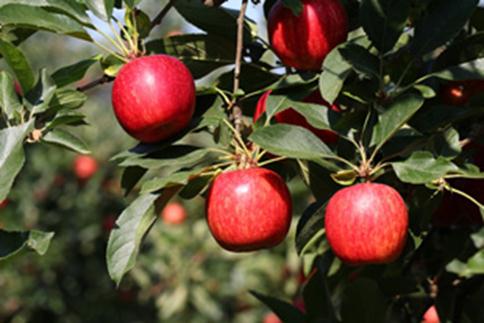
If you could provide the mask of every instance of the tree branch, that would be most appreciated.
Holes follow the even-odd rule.
[[[103,75],[102,77],[86,84],[82,86],[77,87],[76,90],[82,92],[86,91],[99,85],[103,84],[108,83],[114,80],[115,79],[111,77],[106,75]]]
[[[243,42],[244,22],[245,15],[247,8],[248,0],[242,0],[240,12],[237,21],[237,37],[236,50],[235,65],[233,85],[233,92],[234,96],[236,96],[240,86],[240,75],[242,59]],[[232,108],[232,117],[235,128],[238,133],[240,133],[242,125],[242,112],[240,108],[237,103],[237,99],[235,99]]]

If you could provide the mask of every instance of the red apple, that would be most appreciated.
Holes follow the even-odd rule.
[[[271,312],[269,313],[267,313],[264,318],[263,323],[283,323],[275,313]]]
[[[98,166],[97,162],[93,157],[85,155],[80,155],[75,158],[73,169],[74,167],[74,172],[77,178],[81,180],[87,180],[93,176],[96,172],[98,168]]]
[[[142,142],[151,143],[166,139],[181,131],[190,123],[195,107],[195,88],[193,78],[186,66],[177,58],[166,55],[155,55],[134,59],[124,66],[119,72],[114,82],[112,93],[112,102],[115,114],[120,124],[129,134]]]
[[[277,245],[284,240],[290,226],[292,211],[291,197],[284,181],[277,173],[263,168],[256,167],[247,169],[241,169],[222,173],[215,178],[208,194],[206,205],[206,216],[209,228],[213,236],[222,247],[231,251],[252,251],[264,248],[269,248]]]
[[[388,185],[375,183],[363,183],[344,188],[335,193],[328,202],[325,213],[325,226],[327,239],[335,254],[345,262],[353,265],[388,263],[394,261],[401,253],[405,245],[408,226],[408,211],[403,199],[397,191]]]
[[[284,65],[296,68],[295,69],[316,71],[321,70],[322,64],[327,54],[335,47],[339,44],[345,41],[348,33],[348,20],[346,12],[339,0],[302,0],[302,11],[299,16],[295,16],[289,7],[285,7],[282,0],[278,0],[272,7],[269,13],[268,20],[268,30],[269,40],[273,49]]]
[[[186,210],[182,204],[175,202],[171,202],[166,205],[161,214],[162,219],[165,223],[174,225],[181,224],[186,221],[187,215]]]
[[[326,130],[318,129],[310,125],[303,116],[293,109],[290,108],[278,113],[274,117],[277,122],[282,123],[301,126],[311,131],[324,142],[329,143],[335,143],[338,139],[338,135],[334,132],[330,130]],[[341,112],[340,108],[335,104],[331,105],[322,98],[319,91],[315,91],[303,99],[304,102],[318,104],[326,107],[336,112]],[[266,101],[273,90],[268,90],[258,100],[253,119],[255,123],[266,110]]]
[[[434,305],[428,308],[428,309],[424,314],[422,323],[440,323],[440,320],[436,309]]]
[[[0,209],[2,209],[6,207],[7,207],[10,202],[8,199],[4,199],[3,201],[0,201]]]

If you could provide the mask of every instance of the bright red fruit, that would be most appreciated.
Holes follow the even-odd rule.
[[[115,114],[120,124],[129,134],[142,142],[151,143],[166,139],[179,132],[189,124],[193,115],[195,107],[195,88],[193,78],[186,66],[176,58],[166,55],[155,55],[134,59],[124,66],[119,72],[114,82],[112,93],[112,102]]]
[[[254,168],[235,170],[222,173],[215,178],[209,192],[206,204],[206,216],[209,228],[214,237],[223,248],[233,251],[251,251],[275,246],[284,240],[290,225],[292,213],[292,206],[291,197],[284,181],[277,173],[264,168],[254,167]]]
[[[271,312],[272,313],[267,313],[264,318],[263,323],[283,323],[275,313]]]
[[[348,33],[348,21],[346,12],[339,0],[302,0],[302,11],[299,16],[295,16],[289,8],[285,7],[282,0],[278,0],[272,7],[269,13],[268,20],[268,33],[270,42],[275,52],[281,60],[284,65],[296,68],[302,70],[320,70],[325,57],[331,50],[339,44],[345,41]]]
[[[424,314],[422,323],[440,323],[440,320],[436,309],[434,305],[432,305]]]
[[[187,215],[185,208],[179,203],[175,202],[171,202],[166,205],[161,214],[161,216],[164,222],[168,224],[174,224],[172,225],[181,224],[186,221]]]
[[[74,166],[74,172],[78,179],[82,180],[86,180],[90,178],[95,174],[98,169],[98,163],[93,157],[84,155],[80,155],[75,158],[73,168]]]
[[[406,241],[408,225],[408,213],[406,205],[398,192],[388,185],[375,183],[363,183],[344,188],[335,193],[328,202],[325,213],[325,228],[328,241],[334,253],[346,263],[358,265],[367,264],[389,263],[396,259],[401,253]]]
[[[338,135],[334,132],[330,130],[326,130],[318,129],[310,125],[303,116],[296,111],[290,108],[278,113],[274,116],[277,122],[294,125],[301,126],[311,131],[323,141],[327,143],[335,143],[338,139]],[[318,104],[326,107],[336,112],[341,112],[340,108],[335,104],[331,105],[322,98],[319,91],[315,91],[303,99],[304,102]],[[272,90],[266,91],[260,98],[259,97],[253,119],[255,123],[266,110],[266,102]]]

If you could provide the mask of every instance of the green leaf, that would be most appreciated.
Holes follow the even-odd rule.
[[[27,248],[36,252],[40,255],[44,255],[46,252],[54,235],[54,232],[45,232],[33,230],[34,231],[6,231],[0,230],[0,261],[7,259],[24,250]]]
[[[344,48],[344,44],[333,49],[326,57],[323,64],[323,70],[320,76],[319,83],[319,88],[323,98],[330,104],[333,104],[340,92],[347,77],[350,73],[352,69],[351,65],[344,59],[339,49]]]
[[[380,78],[380,73],[379,69],[380,63],[379,58],[369,52],[365,47],[355,44],[350,43],[343,47],[339,49],[340,54],[346,61],[350,63],[353,69],[358,72],[364,74],[368,77],[374,77],[378,79]]]
[[[484,248],[484,228],[481,228],[480,231],[477,232],[473,234],[471,234],[471,239],[473,240],[475,247],[479,249]]]
[[[0,52],[3,57],[14,73],[21,86],[23,93],[27,93],[34,85],[35,81],[35,77],[28,61],[20,49],[19,49],[12,44],[8,42],[4,41],[0,39]]]
[[[254,291],[249,292],[260,301],[270,308],[277,316],[285,322],[298,323],[302,323],[306,322],[304,314],[299,310],[291,304],[281,300],[268,296],[259,293]]]
[[[458,170],[458,167],[448,160],[440,156],[436,159],[430,152],[424,151],[418,151],[413,153],[408,159],[402,162],[395,162],[391,164],[397,176],[402,182],[414,184],[426,184],[443,177],[449,172]]]
[[[33,90],[29,93],[27,97],[28,101],[32,104],[31,111],[32,115],[38,114],[46,111],[49,107],[49,105],[55,94],[56,88],[57,88],[54,82],[47,72],[46,69],[42,69],[39,80]]]
[[[32,120],[24,124],[14,127],[7,128],[0,130],[0,201],[6,198],[11,188],[15,178],[23,166],[25,159],[23,148],[23,142],[26,136],[30,133],[33,128],[33,122]]]
[[[450,67],[445,69],[428,75],[429,77],[432,76],[443,79],[450,80],[461,80],[476,79],[480,79],[484,78],[484,58],[480,58],[469,62],[463,63],[459,65]]]
[[[272,153],[277,155],[301,159],[316,160],[327,157],[333,157],[334,153],[321,140],[308,130],[303,127],[283,124],[276,124],[276,125],[260,128],[254,131],[249,138],[253,142]]]
[[[448,159],[452,159],[456,157],[461,153],[462,149],[460,142],[460,138],[459,134],[457,130],[451,127],[435,137],[435,143],[434,141],[435,150],[437,154],[443,157]]]
[[[4,71],[0,71],[0,107],[2,112],[6,115],[8,120],[14,119],[18,115],[20,114],[23,108],[19,101],[18,96],[15,91],[14,80],[10,75],[10,74]]]
[[[65,125],[69,125],[73,126],[80,125],[86,125],[85,116],[84,114],[78,112],[66,111],[61,111],[59,114],[58,112],[52,121],[46,122],[45,127],[47,131],[49,131],[57,127]]]
[[[104,74],[111,77],[115,77],[121,68],[124,66],[125,62],[124,62],[118,58],[110,54],[105,56],[101,58],[101,64]]]
[[[412,48],[415,54],[419,56],[425,54],[438,47],[455,37],[469,19],[476,8],[479,1],[475,0],[447,1],[448,0],[433,0],[427,8],[426,14],[416,23],[415,30],[415,35],[411,43]]]
[[[87,99],[87,95],[82,92],[71,89],[65,88],[57,89],[50,103],[49,109],[52,109],[53,111],[72,110],[79,108],[84,104]]]
[[[237,24],[236,20],[238,16],[238,11],[221,7],[214,7],[210,8],[202,4],[202,2],[194,0],[178,0],[174,2],[174,6],[178,13],[186,19],[189,23],[210,34],[218,35],[230,41],[235,41],[237,28]],[[246,17],[244,24],[244,43],[251,41],[252,37],[249,21]]]
[[[324,218],[326,203],[322,204],[317,202],[308,206],[304,211],[301,217],[298,222],[296,232],[296,249],[299,255],[303,255],[305,249],[311,249],[314,244],[320,244],[322,238],[321,238],[324,233]]]
[[[218,35],[206,34],[184,34],[150,41],[146,45],[147,52],[160,54],[161,53],[183,58],[189,58],[201,60],[214,60],[223,61],[227,64],[232,64],[235,56],[235,44],[232,42]]]
[[[52,144],[63,147],[78,153],[83,154],[91,154],[88,148],[84,142],[72,134],[62,129],[57,128],[47,133],[43,138],[42,136],[42,142]]]
[[[467,119],[478,118],[484,115],[484,107],[480,108],[476,107],[471,109],[459,109],[454,106],[437,104],[435,105],[426,105],[424,109],[420,109],[414,117],[409,121],[410,125],[420,131],[420,132],[429,133],[434,130],[441,128],[445,128],[450,125],[457,124]]]
[[[364,0],[361,2],[360,15],[360,21],[365,31],[372,43],[382,54],[391,50],[399,38],[402,32],[410,10],[410,1],[406,0]]]
[[[196,177],[201,171],[201,169],[193,169],[186,171],[180,171],[163,177],[159,177],[155,178],[149,180],[144,183],[141,189],[141,194],[155,192],[168,187],[172,187],[176,186],[185,185],[192,179]]]
[[[90,67],[101,59],[101,55],[97,55],[93,57],[62,68],[58,70],[52,74],[52,78],[58,87],[62,87],[71,84],[80,80],[84,77],[87,71]]]
[[[135,167],[127,167],[124,171],[122,175],[121,182],[121,187],[125,190],[124,194],[126,197],[146,173],[148,171],[147,170],[143,168],[134,166]]]
[[[70,17],[65,15],[48,11],[42,8],[19,4],[11,4],[0,7],[0,24],[5,25],[11,25],[21,27],[25,27],[37,29],[41,29],[57,33],[64,34],[90,41],[91,37],[87,34],[82,25]]]
[[[462,277],[467,277],[467,278],[471,277],[475,275],[480,275],[484,274],[484,249],[482,249],[476,253],[471,257],[465,263],[459,260],[455,259],[446,266],[446,270],[453,273],[457,274]]]
[[[340,92],[346,79],[352,70],[352,65],[342,56],[341,49],[354,44],[365,47],[368,47],[368,38],[364,36],[359,36],[334,48],[326,57],[323,63],[323,70],[319,78],[319,88],[323,98],[330,104],[333,104]]]
[[[432,98],[436,96],[436,94],[433,88],[432,87],[420,84],[418,84],[414,86],[415,89],[419,91],[422,96],[426,99],[428,99]]]
[[[286,96],[278,95],[269,95],[266,101],[266,110],[265,112],[268,118],[272,118],[276,114],[286,109],[291,108],[295,110],[302,115],[310,125],[318,129],[331,129],[330,125],[330,117],[333,118],[338,115],[324,105],[295,101],[290,99]]]
[[[341,312],[343,322],[348,323],[381,323],[385,322],[385,314],[387,301],[386,300],[376,281],[365,278],[361,278],[353,282],[346,287],[343,298]]]
[[[379,117],[378,123],[374,127],[371,140],[371,146],[377,146],[378,149],[391,138],[420,108],[423,104],[424,100],[420,95],[412,94],[407,94],[397,98],[390,105]]]
[[[0,8],[8,4],[16,4],[27,5],[33,7],[42,7],[46,9],[54,9],[62,12],[74,18],[85,25],[90,27],[90,20],[86,13],[82,5],[75,1],[55,0],[34,0],[36,1],[28,0],[0,0]]]
[[[114,6],[114,0],[85,0],[85,3],[87,6],[96,16],[105,21],[109,21],[112,15],[113,10]]]
[[[118,165],[122,167],[135,166],[146,168],[176,167],[188,167],[198,163],[204,159],[209,152],[208,150],[199,148],[194,146],[182,145],[174,145],[162,150],[139,158],[131,158],[123,161]]]
[[[111,232],[107,247],[106,256],[108,271],[111,278],[119,285],[124,274],[134,267],[143,237],[144,237],[157,218],[155,211],[154,201],[159,198],[160,194],[145,194],[140,196],[135,200],[125,209],[117,220],[116,225]]]

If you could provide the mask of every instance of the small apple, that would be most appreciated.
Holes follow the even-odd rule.
[[[423,318],[422,323],[440,323],[440,320],[435,306],[433,304],[432,306],[428,308],[428,309],[424,314]]]
[[[311,131],[325,143],[335,143],[338,139],[338,135],[334,132],[330,130],[326,130],[318,129],[310,125],[303,116],[293,109],[290,108],[278,113],[274,117],[278,123],[282,123],[301,126]],[[319,91],[315,91],[303,99],[304,102],[318,104],[326,107],[336,112],[341,112],[340,108],[336,104],[330,105],[322,98]],[[266,110],[266,101],[273,90],[268,90],[259,99],[257,103],[255,112],[253,118],[255,123]]]
[[[263,323],[283,323],[275,313],[271,312],[269,313],[268,313],[264,316]]]
[[[84,181],[89,179],[90,178],[97,172],[98,168],[98,164],[97,162],[93,157],[85,155],[80,155],[75,158],[73,168],[74,168],[74,172],[77,178],[80,180]]]
[[[164,222],[168,224],[175,225],[184,223],[187,217],[187,214],[185,209],[183,205],[177,202],[171,202],[166,205],[161,214],[161,216]]]
[[[275,246],[283,241],[289,229],[292,213],[292,203],[290,194],[284,181],[278,174],[270,170],[258,167],[235,170],[222,173],[215,178],[209,191],[206,203],[206,216],[209,228],[213,236],[222,247],[228,250],[237,252],[258,250]]]
[[[5,200],[0,201],[0,209],[6,208],[10,202],[8,199],[3,199]]]
[[[305,70],[316,71],[321,70],[322,64],[327,54],[335,47],[339,44],[345,41],[348,33],[348,20],[346,12],[339,0],[302,0],[302,10],[298,16],[294,15],[291,9],[285,6],[283,0],[279,0],[271,7],[268,17],[268,30],[269,40],[273,49],[284,65],[292,67],[301,70]]]
[[[374,183],[363,183],[350,186],[337,191],[330,199],[327,205],[325,213],[325,228],[328,241],[334,253],[346,263],[355,265],[389,263],[395,260],[401,253],[405,245],[408,226],[408,211],[404,201],[399,193],[389,185]]]
[[[115,80],[112,91],[112,102],[115,114],[119,122],[126,132],[141,142],[152,143],[169,138],[188,126],[192,118],[195,107],[195,91],[194,80],[187,67],[177,58],[167,55],[154,55],[134,59],[121,68]]]

